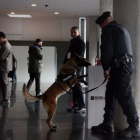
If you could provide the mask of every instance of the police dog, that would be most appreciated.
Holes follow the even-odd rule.
[[[57,103],[57,98],[62,95],[67,91],[70,89],[70,88],[67,83],[62,81],[57,81],[59,82],[54,82],[44,93],[43,95],[36,97],[29,94],[27,88],[25,84],[23,86],[23,94],[28,102],[33,102],[39,99],[42,100],[43,105],[48,114],[48,117],[46,121],[48,125],[52,131],[56,131],[57,127],[58,126],[53,125],[52,122],[52,118],[54,115],[56,109]],[[88,67],[86,66],[91,65],[86,59],[82,57],[75,54],[75,57],[72,58],[66,62],[60,70],[59,73],[59,75],[64,75],[71,74],[75,73],[78,68],[83,66]],[[80,82],[85,84],[86,86],[88,82],[84,81],[83,77],[85,77],[88,75],[79,76],[81,77],[76,77],[76,75],[73,75],[71,79],[69,81],[69,85],[73,86],[78,83]]]

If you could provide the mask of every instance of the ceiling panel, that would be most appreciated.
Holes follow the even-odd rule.
[[[17,14],[29,14],[34,18],[45,18],[49,17],[54,18],[72,18],[84,16],[89,16],[98,15],[99,13],[100,4],[100,0],[0,0],[0,17],[9,17],[6,15],[11,13],[9,12],[14,12]],[[36,7],[32,7],[31,4],[37,4],[37,6]],[[57,15],[54,15],[54,12],[58,12],[61,14]],[[48,7],[45,7],[45,5],[48,5]]]

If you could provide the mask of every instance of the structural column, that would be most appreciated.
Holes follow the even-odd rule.
[[[113,16],[113,0],[100,0],[100,16],[103,12],[110,11],[112,16]],[[98,26],[99,38],[99,46],[101,43],[101,30]],[[100,50],[99,52],[99,57],[100,55]]]
[[[95,22],[95,20],[98,18],[94,16],[92,16],[91,18],[90,16],[89,23],[89,30],[90,28],[89,33],[89,62],[93,65],[95,65],[95,58],[97,55],[97,48],[98,36],[98,32],[97,31],[98,27]]]
[[[132,77],[132,89],[133,97],[134,97],[138,113],[139,117],[140,115],[140,0],[114,0],[113,10],[114,14],[114,20],[115,20],[119,23],[125,26],[130,34],[132,43],[133,55],[133,62],[135,66],[135,68]],[[121,129],[127,127],[126,118],[127,117],[124,117],[123,113],[120,107],[119,107],[117,111],[116,118],[115,122],[114,122],[116,127],[121,128]]]
[[[92,65],[95,65],[95,58],[97,55],[100,59],[100,50],[99,46],[97,51],[97,46],[99,45],[100,47],[101,37],[101,31],[99,27],[95,24],[95,20],[98,18],[95,16],[91,17],[90,18],[90,23],[89,27],[90,25],[89,30],[90,28],[89,35],[89,60]],[[99,14],[100,16],[103,12],[107,11],[110,11],[113,16],[113,0],[100,0],[100,10]]]
[[[106,11],[110,11],[113,16],[113,0],[100,0],[100,14],[101,14]]]

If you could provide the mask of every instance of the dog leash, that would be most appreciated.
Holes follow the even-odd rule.
[[[72,94],[70,92],[66,90],[56,81],[57,84],[67,93]],[[70,88],[71,88],[71,87],[70,86]]]
[[[104,80],[101,85],[98,86],[83,93],[87,93],[92,91],[98,88],[105,83],[107,79],[104,79]],[[56,80],[56,82],[66,93],[70,93],[71,94],[68,90],[67,92]]]
[[[83,93],[87,93],[92,91],[98,88],[105,83],[107,79],[104,79],[104,80],[101,85],[98,86],[92,89],[85,92]]]

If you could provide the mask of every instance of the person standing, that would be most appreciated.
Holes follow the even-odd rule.
[[[12,80],[13,82],[17,82],[17,77],[16,73],[17,67],[17,60],[13,54],[13,68],[14,76],[13,74]]]
[[[28,80],[27,87],[28,91],[29,91],[32,84],[35,78],[35,80],[36,87],[35,88],[36,92],[36,96],[38,96],[43,95],[41,94],[40,83],[40,78],[42,70],[42,61],[43,57],[42,50],[42,40],[40,39],[36,39],[36,41],[33,46],[30,46],[29,49],[28,54],[29,52],[29,63],[28,70],[30,77],[29,82]]]
[[[11,70],[8,74],[8,78],[9,77],[13,79],[9,82],[17,82],[17,77],[16,73],[17,67],[17,60],[14,55],[13,53],[12,55],[13,67],[12,72]]]
[[[70,40],[70,46],[67,52],[64,60],[63,63],[64,65],[70,58],[74,57],[75,53],[76,53],[80,56],[84,57],[85,48],[85,44],[83,40],[81,39],[80,34],[78,27],[75,26],[71,28],[71,37],[74,39]],[[83,94],[83,90],[82,87],[79,82],[77,85],[76,83],[74,87],[72,87],[73,95],[73,107],[69,109],[66,110],[68,111],[74,111],[78,113],[79,112],[86,112],[84,99],[83,96],[84,92]],[[84,68],[79,68],[77,71],[77,77],[81,75],[82,75],[82,69]],[[78,104],[79,109],[76,109],[76,104]]]
[[[130,36],[126,28],[115,21],[113,21],[113,19],[110,14],[110,12],[104,12],[95,22],[100,26],[102,30],[101,41],[101,61],[104,72],[104,77],[109,80],[108,81],[106,88],[105,99],[105,111],[103,123],[98,125],[99,126],[93,126],[91,129],[92,132],[114,132],[114,127],[113,122],[115,115],[117,105],[117,101],[123,109],[123,113],[127,116],[127,122],[130,126],[124,130],[117,133],[118,136],[123,137],[140,137],[139,120],[139,119],[136,108],[134,98],[132,97],[131,88],[131,77],[134,67],[132,60],[133,58]]]
[[[2,104],[3,103],[7,103],[9,102],[8,91],[8,86],[9,82],[8,75],[9,71],[13,70],[12,69],[12,57],[11,46],[7,39],[6,40],[6,35],[2,32],[0,32],[0,86],[3,97],[3,99],[0,103]]]

